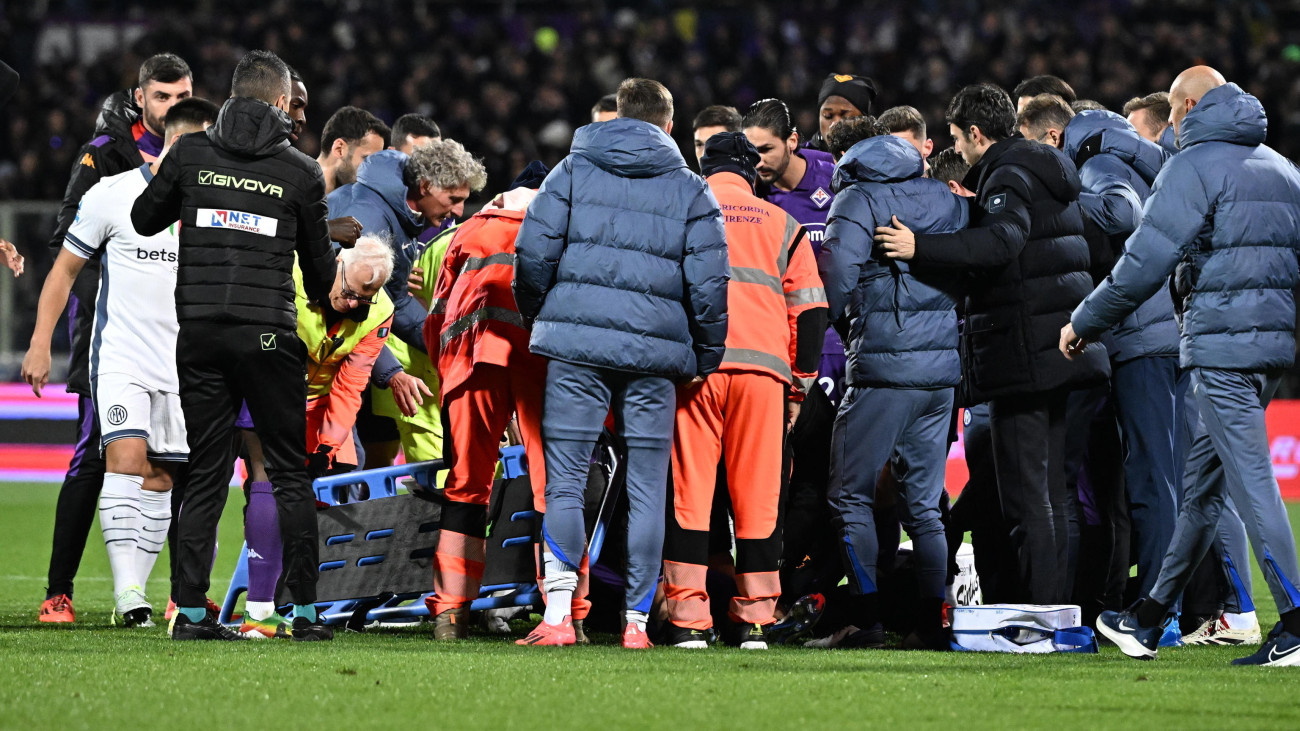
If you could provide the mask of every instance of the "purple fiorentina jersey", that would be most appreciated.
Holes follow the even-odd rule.
[[[792,191],[783,191],[772,187],[766,199],[783,209],[805,228],[815,256],[820,254],[828,214],[833,197],[831,182],[835,166],[832,155],[816,150],[800,149],[795,153],[806,161],[807,168],[803,177]],[[819,383],[826,392],[833,405],[837,406],[844,392],[844,379],[846,367],[846,357],[842,341],[832,328],[827,329],[823,347],[823,356],[819,369]]]
[[[766,199],[784,210],[805,227],[815,255],[819,255],[827,217],[833,197],[831,181],[835,166],[831,154],[822,151],[801,149],[794,153],[807,161],[807,169],[802,179],[793,190],[787,192],[772,187]]]

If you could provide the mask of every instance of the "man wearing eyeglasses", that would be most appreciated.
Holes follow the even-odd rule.
[[[303,288],[300,271],[295,269],[297,333],[308,349],[307,378],[307,451],[309,455],[309,472],[313,478],[329,473],[354,470],[358,459],[351,434],[372,367],[389,335],[394,311],[393,303],[383,289],[393,270],[393,253],[385,243],[374,237],[362,236],[351,249],[343,249],[338,256],[338,271],[326,300],[313,300]]]

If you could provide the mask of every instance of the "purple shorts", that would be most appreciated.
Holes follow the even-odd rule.
[[[240,411],[235,422],[235,427],[238,428],[252,430],[254,427],[246,400],[241,405]]]

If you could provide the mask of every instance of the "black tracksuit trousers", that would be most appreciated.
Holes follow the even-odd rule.
[[[190,448],[188,483],[178,517],[178,571],[175,601],[181,607],[204,607],[211,574],[216,528],[228,494],[235,456],[232,436],[241,401],[247,400],[257,435],[262,444],[277,506],[283,544],[284,579],[295,605],[315,602],[318,571],[318,532],[314,497],[305,464],[306,347],[294,331],[270,326],[182,321],[177,342],[177,362],[181,397]]]

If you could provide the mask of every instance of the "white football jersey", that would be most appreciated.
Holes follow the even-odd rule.
[[[107,373],[129,374],[153,389],[175,393],[179,391],[175,354],[178,328],[174,296],[178,257],[178,222],[152,237],[137,234],[130,218],[131,208],[152,177],[147,164],[140,168],[102,179],[85,193],[62,246],[73,254],[88,259],[102,249],[101,277],[95,311],[93,334],[90,346],[90,378]]]

